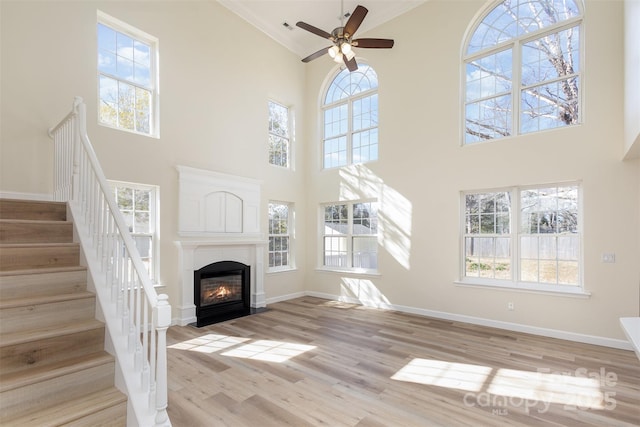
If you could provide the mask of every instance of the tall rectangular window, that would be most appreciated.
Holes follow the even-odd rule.
[[[269,204],[269,249],[268,253],[269,265],[269,269],[275,270],[292,268],[291,249],[291,240],[293,209],[290,204],[273,202]]]
[[[107,15],[99,12],[97,25],[98,55],[97,61],[99,96],[98,116],[100,124],[145,135],[158,137],[158,124],[157,101],[158,97],[157,72],[157,39],[133,27]]]
[[[330,268],[377,271],[378,206],[377,202],[348,202],[350,203],[333,204],[322,206],[324,218],[322,235],[323,249],[323,266]]]
[[[470,277],[480,277],[502,279],[511,279],[511,242],[510,219],[511,215],[510,194],[506,192],[496,192],[494,193],[474,193],[465,195],[465,235],[464,239],[465,251],[465,276]]]
[[[557,284],[576,285],[580,283],[579,265],[580,243],[578,199],[578,186],[554,187],[525,189],[520,192],[520,280],[524,282],[533,282]]]
[[[473,282],[476,278],[487,283],[493,278],[518,288],[528,284],[582,287],[581,272],[581,240],[580,187],[576,184],[537,187],[513,188],[509,190],[492,192],[471,192],[463,194],[464,205],[463,222],[463,238],[464,278]]]
[[[269,163],[278,166],[288,168],[290,163],[290,138],[291,132],[289,122],[289,109],[282,105],[269,100],[269,132],[268,136],[269,146]]]
[[[158,246],[159,234],[159,212],[158,187],[154,186],[113,181],[110,181],[114,194],[116,202],[124,218],[145,266],[153,283],[159,283],[159,264],[158,260],[159,250]]]

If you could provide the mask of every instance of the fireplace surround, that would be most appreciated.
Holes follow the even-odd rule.
[[[196,307],[196,323],[198,327],[251,314],[250,299],[250,266],[239,262],[231,261],[220,261],[209,264],[194,272],[194,300]]]

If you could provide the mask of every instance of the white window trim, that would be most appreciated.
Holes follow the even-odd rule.
[[[288,147],[287,160],[288,166],[283,166],[274,164],[269,161],[268,164],[273,167],[288,170],[294,170],[294,151],[293,149],[295,137],[295,116],[294,112],[293,107],[285,103],[283,103],[272,98],[268,98],[268,103],[274,103],[283,107],[287,109],[288,117],[288,131],[289,135],[288,140]],[[268,135],[271,135],[271,133],[268,129]]]
[[[461,126],[460,144],[463,148],[498,141],[507,140],[512,138],[567,128],[568,126],[544,129],[531,132],[521,133],[520,126],[521,100],[521,91],[526,88],[521,86],[521,77],[522,71],[521,54],[522,46],[531,41],[555,33],[578,26],[580,31],[579,49],[580,53],[579,72],[574,74],[580,81],[578,97],[579,109],[579,123],[570,127],[583,125],[585,116],[584,107],[584,91],[586,86],[584,80],[585,59],[584,8],[581,0],[574,0],[579,9],[580,15],[562,21],[544,28],[536,32],[516,37],[491,47],[477,51],[472,54],[466,54],[468,46],[478,26],[503,0],[497,0],[485,8],[472,20],[463,40],[462,51],[461,77],[460,84],[460,120]],[[511,114],[512,130],[509,136],[470,143],[466,143],[466,107],[468,102],[466,98],[466,68],[467,64],[477,58],[481,58],[490,54],[497,53],[508,49],[512,49],[512,80],[511,91],[503,93],[510,93],[512,103]],[[559,77],[544,82],[558,81],[565,79]],[[499,94],[496,94],[487,98],[493,98]],[[473,102],[479,101],[485,98],[479,98]],[[540,84],[526,86],[533,87]]]
[[[353,250],[352,243],[354,235],[352,231],[353,223],[353,205],[360,203],[378,203],[378,199],[361,199],[357,200],[342,201],[322,203],[318,210],[319,227],[318,232],[320,237],[318,240],[318,250],[317,271],[334,272],[338,272],[342,273],[346,272],[361,275],[379,276],[380,258],[380,245],[379,241],[380,225],[378,225],[378,234],[370,236],[376,238],[377,249],[376,253],[378,269],[355,268],[351,266],[353,261]],[[326,206],[335,205],[339,205],[344,204],[348,205],[348,225],[349,233],[345,235],[347,243],[347,259],[349,266],[343,267],[328,266],[324,265],[324,238],[326,235],[324,232],[324,216]]]
[[[288,265],[284,266],[273,267],[269,266],[269,261],[266,262],[267,268],[267,273],[276,273],[290,271],[297,269],[295,261],[295,209],[293,203],[289,202],[270,200],[267,204],[279,204],[288,206],[288,229],[289,233],[285,236],[289,236],[288,253]],[[271,236],[279,236],[268,234],[268,241]],[[267,246],[267,258],[269,255],[269,251]]]
[[[584,238],[583,225],[584,221],[583,208],[583,190],[581,181],[570,181],[532,185],[461,191],[460,196],[459,263],[459,279],[453,282],[457,285],[489,289],[496,289],[584,297],[588,297],[592,294],[585,288],[584,273]],[[560,187],[569,186],[577,186],[578,192],[578,232],[580,239],[578,266],[578,284],[574,285],[527,282],[520,281],[520,234],[519,230],[520,192],[529,189],[538,189],[556,186]],[[466,203],[465,198],[466,194],[485,193],[492,193],[495,192],[510,192],[512,202],[511,211],[517,214],[510,216],[510,225],[511,231],[509,235],[511,246],[511,264],[512,280],[506,280],[465,276],[466,269],[465,238],[465,213]]]
[[[114,190],[117,187],[126,187],[141,190],[150,191],[150,207],[149,211],[150,217],[150,222],[153,231],[150,233],[136,233],[136,235],[147,236],[151,236],[152,240],[152,267],[152,275],[151,280],[153,285],[157,287],[161,286],[160,279],[160,231],[159,186],[153,185],[143,184],[112,180],[107,180]]]
[[[322,117],[321,121],[322,125],[322,141],[321,148],[322,168],[326,170],[331,170],[354,165],[353,158],[353,104],[356,101],[378,93],[378,88],[360,92],[355,95],[350,96],[344,100],[336,101],[330,104],[324,104],[322,107]],[[324,132],[324,114],[326,110],[345,104],[347,105],[347,131],[345,135],[347,143],[347,163],[344,165],[328,167],[324,165],[324,147],[326,140]],[[357,132],[362,132],[373,129],[379,129],[379,124],[376,126],[361,129]],[[370,160],[364,163],[372,163],[378,161],[378,159]]]
[[[151,98],[150,112],[151,116],[150,123],[151,130],[149,134],[133,130],[114,126],[100,121],[100,86],[99,82],[101,74],[121,82],[120,78],[102,73],[96,66],[96,76],[97,106],[98,110],[97,119],[98,125],[117,130],[143,136],[159,139],[160,135],[159,125],[160,121],[159,63],[159,39],[129,24],[98,10],[97,15],[96,32],[97,30],[97,24],[103,24],[134,39],[142,41],[150,45],[150,76],[152,76],[151,89]],[[139,86],[132,82],[125,82],[133,86]],[[96,52],[98,50],[96,34]]]

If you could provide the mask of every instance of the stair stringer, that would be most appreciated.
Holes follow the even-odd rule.
[[[123,331],[122,321],[118,314],[117,301],[112,301],[111,290],[106,281],[106,276],[102,270],[102,262],[98,258],[88,229],[83,220],[79,209],[74,202],[69,201],[67,205],[67,216],[73,223],[73,236],[74,242],[80,243],[80,264],[87,268],[87,289],[96,294],[96,318],[105,324],[105,350],[115,358],[115,386],[127,396],[127,427],[141,427],[155,425],[155,411],[152,411],[151,402],[156,401],[143,386],[142,373],[134,367],[134,352],[129,350],[128,337],[128,331]]]

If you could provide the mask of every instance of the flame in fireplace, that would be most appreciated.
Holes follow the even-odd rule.
[[[232,293],[230,289],[228,287],[224,286],[219,286],[218,288],[210,292],[209,296],[208,297],[213,300],[213,299],[217,300],[224,299],[228,298]]]

